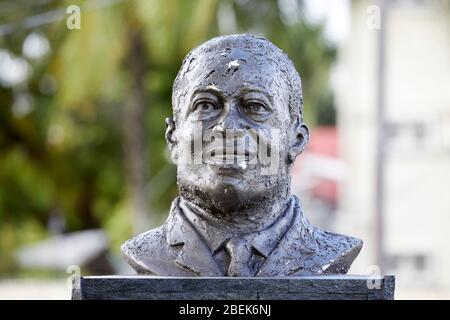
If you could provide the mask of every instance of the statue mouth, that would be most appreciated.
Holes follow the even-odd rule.
[[[241,176],[244,170],[240,167],[235,165],[225,165],[227,164],[222,165],[210,164],[209,166],[216,174],[220,176],[233,177]]]
[[[223,149],[214,149],[208,154],[204,158],[204,162],[214,169],[218,173],[226,175],[240,173],[246,170],[253,165],[256,159],[252,153],[247,150],[237,151],[235,150],[232,152],[227,153],[227,150]]]
[[[219,154],[217,155],[213,154],[209,157],[205,158],[204,161],[216,174],[224,176],[238,176],[243,174],[243,173],[254,165],[250,163],[250,157],[248,153],[244,154],[238,155],[227,155]]]

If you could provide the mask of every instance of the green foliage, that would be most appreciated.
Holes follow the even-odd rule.
[[[144,121],[147,197],[153,224],[160,223],[166,214],[171,200],[176,194],[175,167],[170,164],[164,138],[164,118],[171,115],[171,86],[184,56],[191,48],[220,33],[217,15],[221,6],[228,4],[233,10],[236,22],[236,32],[250,32],[264,35],[285,51],[294,62],[302,76],[306,119],[311,124],[316,123],[322,109],[332,106],[327,83],[329,68],[336,52],[323,40],[321,26],[310,26],[301,19],[293,24],[285,24],[276,1],[268,0],[249,1],[183,0],[131,0],[82,13],[82,30],[67,30],[63,20],[32,30],[46,36],[52,51],[38,61],[27,59],[32,71],[26,82],[12,87],[0,87],[0,274],[16,270],[12,253],[18,246],[46,237],[48,218],[56,213],[65,217],[67,232],[89,228],[104,228],[112,240],[113,249],[117,252],[120,243],[132,233],[132,215],[124,161],[123,114],[133,78],[128,62],[133,32],[141,30],[145,51],[144,60],[145,117]],[[1,15],[0,22],[4,24],[22,20],[28,15],[56,8],[58,4],[37,5],[20,0],[14,5],[12,0],[7,3],[13,8],[10,15]],[[22,43],[31,30],[19,30],[0,39],[0,48],[21,56]],[[33,107],[28,114],[15,115],[13,105],[21,94],[31,97]],[[42,90],[50,82],[55,90]]]

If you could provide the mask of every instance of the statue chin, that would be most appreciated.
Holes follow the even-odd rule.
[[[284,183],[290,181],[289,179],[278,181],[278,183],[258,181],[237,180],[227,177],[218,177],[203,183],[198,180],[194,181],[184,179],[179,176],[178,183],[180,195],[187,200],[199,206],[210,214],[225,218],[233,219],[233,215],[237,214],[241,215],[254,212],[260,210],[266,210],[271,203],[276,200],[281,201],[289,197],[289,186]]]
[[[184,198],[197,205],[209,213],[213,215],[225,216],[238,211],[243,207],[250,204],[256,196],[252,196],[245,187],[246,191],[245,193],[242,185],[236,185],[232,183],[228,183],[221,181],[215,181],[215,183],[201,184],[197,182],[189,181],[184,181],[178,178],[178,182],[180,194]]]

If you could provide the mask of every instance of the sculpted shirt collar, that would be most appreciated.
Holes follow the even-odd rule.
[[[180,199],[179,205],[183,214],[207,244],[213,254],[221,250],[225,245],[233,236],[224,226],[217,221],[209,217],[201,208],[182,198]],[[247,240],[258,253],[267,258],[276,247],[291,225],[294,215],[295,198],[290,198],[287,203],[284,210],[276,221],[269,227],[265,230],[242,236],[241,237]]]

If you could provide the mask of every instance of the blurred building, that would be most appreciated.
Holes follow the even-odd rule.
[[[292,173],[292,192],[299,197],[307,217],[312,223],[326,229],[334,228],[336,221],[336,210],[338,207],[338,193],[341,182],[345,179],[346,168],[342,160],[338,158],[338,129],[334,126],[318,126],[310,129],[310,140],[305,151],[296,159]]]
[[[385,267],[381,273],[396,273],[399,287],[407,288],[450,289],[450,231],[450,14],[450,1],[444,0],[415,1],[411,0],[386,1],[385,48],[385,74],[384,78],[386,123],[385,128],[384,163],[385,181],[384,222],[383,235],[385,247]],[[374,28],[373,19],[377,12],[376,1],[352,1],[351,32],[340,48],[338,61],[339,79],[336,92],[341,157],[347,165],[347,175],[340,193],[340,204],[336,229],[340,232],[354,235],[364,240],[364,247],[351,272],[356,273],[370,273],[370,265],[376,265],[376,184],[377,90],[378,30]]]

